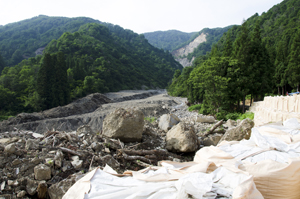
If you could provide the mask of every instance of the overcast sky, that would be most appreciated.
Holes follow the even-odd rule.
[[[260,14],[267,11],[275,5],[283,1],[281,0],[48,0],[0,0],[0,25],[5,25],[9,23],[15,22],[34,17],[40,15],[74,17],[83,16],[118,25],[126,29],[130,29],[137,33],[151,32],[161,30],[170,30],[174,29],[186,32],[194,32],[199,31],[205,28],[225,27],[229,25],[237,24],[241,24],[241,22],[256,13]]]

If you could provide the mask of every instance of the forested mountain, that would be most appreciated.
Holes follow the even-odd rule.
[[[226,31],[233,26],[227,26],[229,27],[221,28],[216,28],[212,29],[206,28],[202,30],[196,34],[188,41],[184,43],[177,49],[171,52],[177,61],[181,63],[184,67],[189,66],[191,66],[195,58],[199,56],[204,55],[211,50],[212,45],[217,42],[219,41],[219,40]]]
[[[23,59],[36,56],[35,51],[39,48],[45,47],[53,39],[57,39],[65,32],[74,32],[78,30],[81,25],[88,23],[101,23],[100,21],[89,18],[83,17],[74,18],[58,17],[50,17],[41,15],[36,17],[13,23],[0,27],[0,53],[5,61],[6,65],[10,66],[18,64]]]
[[[195,32],[189,33],[182,32],[177,30],[170,30],[166,31],[158,31],[146,33],[144,33],[145,38],[147,39],[150,44],[158,48],[170,51],[170,52],[179,48],[183,46],[182,45],[189,41],[192,38],[194,38],[194,35],[198,33]]]
[[[224,28],[214,28],[212,29],[206,28],[198,32],[188,33],[181,32],[176,30],[163,31],[159,31],[147,33],[144,33],[145,37],[149,42],[152,45],[158,48],[162,48],[162,49],[170,51],[174,56],[177,61],[181,63],[184,67],[192,65],[192,62],[194,58],[205,54],[210,51],[213,44],[219,41],[219,40],[225,32],[233,26],[229,26]],[[200,39],[198,38],[203,37]]]
[[[244,102],[247,95],[250,98],[261,99],[267,94],[285,94],[285,92],[297,91],[300,80],[300,60],[299,56],[300,52],[300,1],[296,0],[286,0],[281,3],[271,8],[268,12],[264,13],[260,16],[257,13],[248,19],[240,26],[233,26],[213,47],[210,53],[205,56],[198,56],[194,62],[193,67],[187,67],[180,73],[178,70],[174,75],[172,84],[169,87],[169,92],[174,95],[188,96],[190,103],[201,103],[201,107],[200,112],[214,114],[221,118],[226,116],[227,112],[239,111],[239,105],[240,101]]]
[[[78,23],[83,23],[75,32],[65,32],[58,38],[53,40],[45,47],[44,54],[24,60],[15,66],[5,67],[2,71],[0,78],[0,115],[13,115],[20,112],[27,112],[38,111],[65,104],[73,100],[94,92],[100,92],[117,91],[123,89],[140,89],[142,85],[152,88],[160,87],[164,88],[171,79],[176,69],[182,70],[182,66],[174,60],[171,54],[150,45],[143,35],[139,35],[133,32],[111,24],[89,23],[84,23],[80,17]],[[55,28],[48,32],[52,33],[59,29]],[[0,67],[2,66],[1,57],[0,58]],[[44,19],[49,22],[48,16]],[[54,16],[54,21],[59,19]],[[67,18],[61,18],[62,22]]]
[[[207,52],[211,51],[213,44],[218,42],[225,32],[227,32],[233,26],[226,26],[228,27],[220,28],[214,28],[212,29],[206,28],[197,33],[191,40],[197,36],[203,34],[207,35],[206,36],[206,41],[202,43],[201,43],[194,49],[192,53],[190,53],[186,56],[188,59],[189,60],[193,60],[191,59],[202,55],[206,55]]]

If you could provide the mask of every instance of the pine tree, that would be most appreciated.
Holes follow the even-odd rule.
[[[235,81],[236,86],[237,104],[239,108],[239,102],[242,98],[243,104],[243,112],[245,112],[245,96],[249,93],[250,89],[251,89],[248,81],[249,77],[250,74],[252,70],[250,66],[251,66],[251,59],[250,52],[251,40],[247,26],[247,21],[242,24],[241,30],[237,38],[234,43],[233,52],[233,58],[238,60],[238,67],[236,68],[232,68],[232,73],[231,75],[232,81]]]
[[[0,53],[0,75],[5,66],[5,63],[1,55]]]
[[[251,36],[251,46],[250,53],[251,61],[249,64],[251,71],[250,75],[248,79],[248,83],[251,85],[250,90],[251,98],[253,95],[258,96],[256,95],[264,96],[264,93],[268,92],[270,89],[270,84],[273,71],[271,71],[270,60],[268,53],[265,47],[262,42],[261,37],[261,31],[259,23],[259,21],[256,21],[253,32]]]
[[[226,34],[226,38],[223,50],[223,56],[227,57],[231,57],[233,48],[233,42],[231,36],[231,30],[229,30]]]
[[[288,74],[288,82],[291,86],[296,87],[297,87],[297,91],[299,91],[300,75],[300,29],[298,29],[297,33],[296,33],[292,44],[291,51],[289,55],[289,62],[287,70]]]

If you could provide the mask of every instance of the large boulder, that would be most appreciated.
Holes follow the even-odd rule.
[[[170,151],[177,152],[193,152],[197,150],[198,148],[198,140],[193,126],[188,125],[187,123],[181,122],[180,123],[173,127],[172,128],[172,129],[167,132],[166,139],[166,149]]]
[[[254,126],[254,122],[250,119],[249,118],[242,120],[238,125],[238,126],[234,128],[228,129],[222,138],[219,142],[220,143],[225,140],[228,141],[239,141],[243,139],[249,139],[251,135],[251,130]]]
[[[128,142],[141,141],[144,123],[144,116],[143,112],[137,109],[131,108],[126,110],[122,108],[117,109],[106,116],[103,122],[103,135],[108,136],[106,137],[112,138],[119,139],[124,142]]]
[[[176,115],[172,114],[165,114],[161,116],[159,120],[159,128],[165,131],[166,132],[172,128],[172,127],[180,122],[180,120]]]

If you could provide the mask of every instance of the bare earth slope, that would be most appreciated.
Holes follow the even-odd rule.
[[[192,41],[192,42],[185,46],[179,49],[172,52],[172,55],[176,58],[175,60],[179,62],[183,67],[190,66],[191,66],[194,59],[193,57],[191,61],[190,61],[184,56],[186,56],[194,51],[194,49],[198,47],[200,43],[206,42],[206,38],[207,34],[203,33],[202,33]]]

